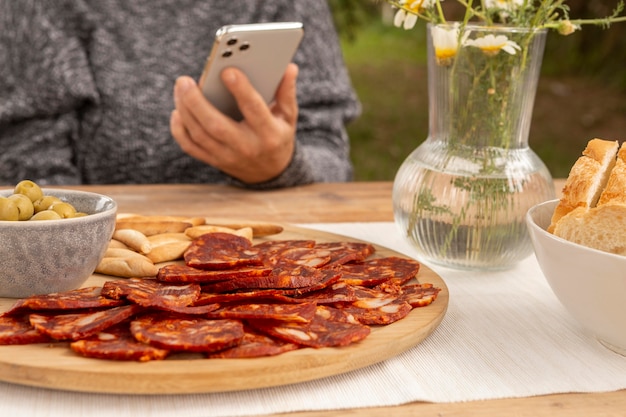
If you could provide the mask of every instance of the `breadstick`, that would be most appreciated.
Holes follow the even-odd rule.
[[[252,242],[253,238],[253,229],[250,227],[245,227],[235,230],[234,234],[238,236],[244,237],[250,241]]]
[[[211,218],[206,218],[206,224],[209,225],[221,226],[236,229],[247,227],[252,228],[254,237],[259,237],[272,235],[281,233],[284,229],[282,225],[270,223],[242,220],[219,219]]]
[[[157,221],[148,219],[144,220],[123,219],[116,222],[116,230],[125,229],[130,229],[139,231],[146,236],[148,236],[165,233],[182,232],[188,228],[192,227],[192,223],[186,221],[172,220],[161,220]]]
[[[128,219],[130,218],[141,217],[140,215],[133,213],[120,213],[119,211],[116,215],[116,219],[119,220]]]
[[[121,220],[129,222],[184,222],[189,223],[193,226],[201,225],[205,223],[205,217],[190,217],[182,216],[160,215],[140,215],[132,214],[130,215],[118,215],[118,220]]]
[[[157,275],[159,268],[149,261],[146,261],[137,257],[124,258],[112,257],[104,257],[96,268],[95,272],[97,273],[127,278],[136,277],[152,277]]]
[[[176,233],[165,233],[149,236],[148,235],[148,239],[153,247],[167,243],[185,241],[189,241],[192,239],[183,232]]]
[[[207,225],[201,225],[197,226],[191,227],[185,230],[185,234],[192,239],[194,239],[204,234],[209,233],[219,233],[217,232],[234,234],[236,230],[231,228],[221,226]]]
[[[191,239],[186,241],[174,241],[155,246],[154,246],[150,252],[147,256],[153,263],[158,264],[156,263],[167,262],[182,259],[184,253],[187,249],[191,243]]]
[[[143,259],[145,261],[152,262],[147,256],[127,248],[108,248],[105,253],[104,258],[122,258],[126,259],[136,257]]]
[[[108,248],[114,248],[129,249],[127,245],[120,241],[115,239],[111,239],[108,245]]]
[[[149,253],[151,249],[151,245],[145,234],[144,234],[138,230],[132,229],[119,229],[114,231],[113,238],[120,241],[125,244],[130,248],[135,250],[138,252],[145,254]]]

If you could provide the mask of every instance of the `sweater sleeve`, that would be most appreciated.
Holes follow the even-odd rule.
[[[55,183],[80,184],[80,174],[74,163],[72,144],[78,137],[78,116],[82,108],[98,100],[81,39],[76,28],[62,27],[64,19],[57,18],[48,6],[44,9],[38,0],[0,0],[0,93],[0,184],[14,184],[26,177],[43,185]],[[58,1],[59,8],[64,1]]]

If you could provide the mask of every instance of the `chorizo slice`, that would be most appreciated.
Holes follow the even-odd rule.
[[[345,346],[362,340],[369,335],[371,331],[369,327],[361,324],[335,321],[328,321],[326,313],[316,313],[312,321],[308,323],[286,322],[280,322],[272,320],[249,320],[248,322],[251,326],[260,331],[288,342],[304,346],[316,348],[339,346]]]
[[[206,304],[218,303],[247,302],[261,302],[298,303],[303,301],[284,295],[281,290],[271,289],[266,289],[264,290],[259,290],[230,293],[223,293],[219,294],[215,293],[202,292],[199,297],[195,302],[194,305],[198,306]]]
[[[402,292],[399,297],[401,299],[409,303],[414,308],[423,307],[428,305],[435,301],[441,289],[436,287],[429,283],[420,284],[406,285],[402,287]]]
[[[407,316],[413,308],[407,301],[400,298],[396,298],[384,304],[370,308],[363,306],[363,303],[356,302],[347,304],[337,304],[336,307],[343,310],[347,313],[351,314],[357,321],[365,325],[386,325],[397,321]]]
[[[255,244],[254,248],[258,249],[266,265],[276,265],[282,256],[283,251],[288,251],[294,248],[313,248],[316,243],[314,240],[272,240]]]
[[[392,257],[377,258],[371,259],[356,263],[344,264],[336,268],[342,273],[342,280],[352,285],[369,286],[367,287],[375,286],[388,281],[401,286],[416,276],[419,271],[421,264],[414,260],[392,256]]]
[[[157,275],[157,280],[166,282],[177,283],[206,283],[222,281],[233,279],[249,277],[267,276],[271,273],[272,269],[264,266],[246,266],[229,269],[209,270],[196,268],[185,265],[173,264],[161,267]]]
[[[244,336],[243,325],[240,321],[227,319],[217,320],[183,316],[177,316],[170,314],[148,314],[133,320],[130,325],[130,331],[138,341],[163,349],[174,351],[199,352],[212,352],[228,348],[240,343]]]
[[[309,292],[295,298],[296,300],[314,302],[318,304],[331,304],[341,302],[352,302],[357,300],[357,297],[353,287],[344,282],[340,281],[320,290]]]
[[[320,268],[326,265],[331,261],[332,257],[331,258],[332,252],[326,249],[312,248],[300,248],[296,247],[283,250],[280,254],[280,256],[275,258],[273,262],[273,266],[290,265],[297,266],[302,265],[314,268]]]
[[[316,244],[315,248],[329,250],[331,253],[331,260],[325,267],[340,265],[350,262],[358,262],[364,260],[375,253],[375,247],[371,244],[363,242],[323,242]]]
[[[300,265],[293,267],[278,267],[273,269],[269,275],[258,277],[244,277],[203,286],[203,291],[214,293],[220,293],[238,290],[263,289],[298,289],[313,288],[318,285],[324,283],[323,288],[338,280],[340,276],[339,272],[332,270],[324,270]]]
[[[252,358],[278,355],[290,351],[298,349],[299,345],[274,338],[258,332],[244,325],[244,336],[239,345],[214,353],[208,355],[207,358]]]
[[[168,305],[158,305],[153,307],[160,309],[159,310],[171,312],[183,315],[200,315],[204,316],[211,312],[217,310],[221,305],[217,303],[213,303],[211,304],[198,305],[190,306],[179,306],[170,304]]]
[[[43,343],[53,341],[49,336],[36,330],[30,323],[27,316],[2,316],[0,319],[0,345],[18,345],[39,343]]]
[[[184,261],[189,266],[205,269],[226,269],[239,266],[263,265],[263,259],[258,248],[254,248],[249,240],[243,237],[227,233],[216,232],[204,234],[194,239],[189,247],[184,254]]]
[[[412,309],[410,304],[398,295],[384,292],[376,289],[354,286],[357,300],[350,303],[337,303],[332,305],[353,315],[360,323],[368,325],[380,325],[393,323],[407,316]]]
[[[316,303],[308,302],[310,303],[286,304],[262,304],[240,303],[223,306],[214,311],[207,314],[207,317],[212,318],[243,319],[270,319],[280,321],[301,322],[306,323],[312,320],[316,311]]]
[[[2,316],[20,313],[26,310],[73,310],[119,306],[126,303],[123,301],[110,299],[101,295],[101,287],[87,287],[69,291],[42,295],[33,296],[18,300],[9,310],[2,314]]]
[[[361,323],[350,313],[344,310],[339,309],[331,306],[326,305],[322,305],[317,307],[316,314],[322,318],[329,321],[345,322],[350,323],[357,324]]]
[[[125,322],[120,325],[116,325],[89,338],[74,341],[70,343],[70,348],[76,353],[86,357],[122,361],[137,361],[144,362],[152,360],[162,360],[166,358],[170,352],[164,349],[160,349],[138,341],[131,334],[129,328],[129,323]]]
[[[147,279],[133,278],[135,279],[108,281],[103,285],[102,293],[108,297],[116,299],[125,298],[144,307],[156,307],[160,308],[177,307],[182,307],[192,305],[199,297],[202,288],[197,284],[176,285],[164,283],[153,279]]]
[[[57,340],[77,340],[94,335],[137,314],[142,309],[140,306],[132,304],[89,313],[77,313],[57,315],[53,315],[30,314],[29,319],[30,323],[36,330]]]

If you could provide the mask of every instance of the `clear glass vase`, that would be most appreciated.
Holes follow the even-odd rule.
[[[428,26],[429,135],[405,160],[396,174],[393,189],[393,204],[395,220],[401,232],[417,250],[419,259],[424,262],[462,269],[503,269],[511,267],[531,253],[532,248],[524,220],[527,210],[535,204],[554,198],[554,185],[549,170],[536,154],[529,148],[528,139],[535,94],[545,45],[546,31],[512,27],[489,27],[450,24]]]

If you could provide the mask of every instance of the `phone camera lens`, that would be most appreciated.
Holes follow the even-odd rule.
[[[222,57],[227,58],[231,56],[232,56],[233,52],[232,51],[228,49],[229,50],[225,50],[222,54]]]
[[[242,51],[248,50],[250,48],[250,44],[247,42],[246,42],[241,45],[240,44],[239,50]]]
[[[228,38],[227,45],[231,46],[235,45],[238,41],[238,39],[236,38],[230,38],[229,40]]]

